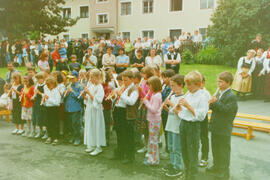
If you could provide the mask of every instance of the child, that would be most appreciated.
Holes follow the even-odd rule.
[[[84,90],[86,94],[87,95],[83,97],[86,99],[85,121],[85,125],[84,142],[87,146],[86,152],[91,154],[91,156],[95,156],[101,153],[102,151],[101,145],[102,146],[106,146],[105,128],[105,124],[104,120],[102,103],[104,96],[104,91],[102,86],[100,83],[101,73],[98,69],[94,69],[92,70],[91,71],[90,78],[91,84],[87,87]]]
[[[12,107],[13,105],[12,114],[12,120],[16,127],[12,132],[12,134],[15,134],[20,135],[24,133],[25,133],[24,128],[24,123],[25,123],[21,118],[21,109],[20,96],[22,88],[23,88],[21,74],[18,72],[16,72],[12,74],[12,80],[14,84],[13,85],[11,89],[12,89],[11,95],[12,101]]]
[[[233,124],[238,108],[236,95],[233,93],[230,87],[233,81],[233,76],[231,72],[221,72],[218,77],[218,86],[220,91],[217,95],[212,97],[209,101],[210,107],[212,110],[210,129],[211,131],[211,139],[213,159],[213,166],[206,171],[211,173],[221,179],[229,179],[230,175],[230,171],[229,169],[230,163],[231,141],[231,137]]]
[[[170,99],[165,100],[165,105],[167,105],[171,108],[169,108],[168,120],[165,127],[165,131],[167,131],[168,137],[167,135],[168,149],[170,153],[170,164],[163,169],[166,171],[166,176],[170,177],[174,177],[179,176],[182,174],[182,158],[180,140],[180,135],[179,128],[181,120],[178,116],[178,115],[174,113],[174,108],[179,102],[183,97],[183,89],[185,84],[184,81],[184,76],[179,74],[177,74],[171,78],[170,83],[171,88],[174,94],[170,97]]]
[[[163,79],[162,94],[162,101],[164,102],[167,97],[168,97],[171,92],[170,82],[170,78],[174,76],[175,74],[175,72],[173,70],[169,69],[170,70],[165,70],[165,71],[161,73],[162,81]],[[162,124],[164,129],[165,129],[167,121],[168,115],[168,110],[165,105],[165,107],[163,107],[161,116],[162,118]],[[167,135],[167,131],[164,131],[166,144],[166,150],[168,153],[168,148]]]
[[[133,73],[129,70],[127,70],[122,73],[122,77],[124,88],[119,89],[116,91],[117,97],[115,108],[113,113],[113,117],[115,122],[115,127],[117,135],[117,150],[115,151],[115,155],[114,159],[119,159],[123,160],[122,164],[125,164],[133,162],[135,158],[135,145],[134,140],[135,122],[137,114],[137,111],[139,103],[138,99],[139,97],[138,89],[133,83]]]
[[[147,98],[150,100],[152,93],[152,91],[151,93],[149,87],[147,84],[147,80],[154,75],[154,69],[149,66],[145,66],[141,71],[141,72],[143,79],[142,83],[140,83],[140,85],[138,88],[138,90],[140,94],[140,100],[142,101],[147,94],[148,92],[149,94]],[[148,128],[148,123],[146,119],[146,110],[144,106],[139,110],[138,114],[139,122],[138,120],[137,128],[139,128],[141,132],[144,136],[145,146],[137,151],[139,153],[144,153],[147,151],[148,135],[149,135]]]
[[[189,73],[185,76],[185,83],[187,87],[188,91],[184,98],[180,100],[180,102],[174,110],[174,112],[178,115],[181,120],[180,127],[180,140],[182,155],[183,160],[185,169],[185,175],[186,179],[195,179],[197,175],[198,169],[198,152],[199,148],[200,128],[200,122],[203,121],[208,111],[208,103],[207,98],[204,94],[202,90],[200,90],[202,79],[201,75],[198,71],[194,71]]]
[[[69,67],[70,71],[76,70],[78,73],[81,69],[81,65],[77,62],[77,56],[75,55],[71,55],[70,59],[71,59],[72,62],[69,64]]]
[[[202,122],[200,122],[200,132],[201,150],[201,160],[199,164],[200,167],[204,167],[207,166],[208,162],[209,146],[208,129],[208,114],[206,114],[206,116]],[[211,99],[211,95],[210,94],[205,87],[205,78],[202,74],[202,81],[201,88],[203,91],[205,96],[207,97],[208,101]]]
[[[31,123],[32,117],[32,108],[34,104],[32,97],[34,96],[34,83],[31,77],[29,76],[24,76],[24,86],[21,91],[21,97],[22,115],[22,120],[26,121],[27,123],[27,128],[28,126],[27,132],[22,136],[26,136],[30,137],[34,136],[34,129],[32,132],[32,126],[31,128],[32,121]]]
[[[61,96],[59,91],[57,87],[57,81],[53,76],[49,76],[46,80],[46,84],[47,88],[45,88],[44,94],[43,96],[45,103],[46,110],[47,126],[48,137],[46,141],[45,140],[45,144],[49,144],[52,143],[52,145],[57,145],[59,142],[59,108],[61,100]]]
[[[104,96],[103,103],[102,101],[103,107],[103,113],[105,122],[106,136],[106,141],[107,145],[109,145],[110,139],[111,122],[112,104],[112,100],[107,98],[112,92],[112,90],[110,86],[109,87],[109,83],[111,80],[110,76],[107,70],[105,73],[105,81],[102,85],[104,90],[105,95]]]
[[[42,101],[42,96],[44,92],[45,80],[45,76],[44,72],[40,72],[35,76],[38,82],[35,88],[35,95],[33,96],[34,100],[33,112],[32,117],[32,124],[34,129],[35,129],[37,124],[39,126],[39,130],[36,135],[35,138],[39,138],[42,137],[43,133],[43,128],[45,125],[45,118],[44,116],[46,115],[45,110],[44,104]]]
[[[3,88],[4,89],[4,93],[1,95],[0,100],[0,109],[3,110],[9,109],[10,102],[11,100],[9,96],[9,95],[11,91],[9,89],[9,85],[7,84],[5,84]]]
[[[45,71],[46,69],[50,69],[48,61],[49,55],[45,53],[42,53],[40,57],[40,60],[38,62],[39,71]]]
[[[159,140],[159,136],[161,121],[161,112],[160,110],[162,102],[162,97],[161,93],[162,87],[161,82],[159,78],[155,76],[154,76],[147,80],[148,84],[152,93],[152,95],[150,101],[149,101],[146,96],[143,101],[146,107],[147,111],[147,117],[149,132],[149,137],[147,155],[147,160],[143,161],[145,165],[158,165],[159,163],[159,144],[158,146]]]
[[[79,97],[83,88],[79,83],[78,81],[78,77],[79,75],[77,71],[73,70],[71,74],[72,75],[67,76],[70,78],[71,86],[67,87],[66,93],[64,94],[68,93],[67,94],[65,101],[65,109],[67,113],[67,116],[70,130],[72,126],[72,129],[70,143],[74,143],[75,147],[81,144],[81,130],[82,126],[81,117],[82,106],[83,96]]]

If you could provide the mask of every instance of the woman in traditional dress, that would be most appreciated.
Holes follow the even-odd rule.
[[[256,98],[262,98],[264,94],[264,83],[265,85],[264,78],[264,63],[265,57],[263,55],[263,49],[258,49],[257,52],[257,56],[255,58],[256,66],[252,74],[252,89],[253,97]]]
[[[241,57],[238,62],[237,71],[235,76],[234,81],[232,88],[234,90],[237,92],[237,96],[242,98],[244,99],[247,94],[251,92],[252,82],[252,72],[254,71],[256,64],[254,57],[256,53],[255,50],[249,50],[246,57]]]
[[[267,51],[264,54],[265,59],[264,62],[264,69],[265,79],[264,92],[265,98],[265,102],[270,102],[270,46]]]

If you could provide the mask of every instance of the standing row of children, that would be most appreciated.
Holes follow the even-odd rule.
[[[93,69],[88,72],[73,70],[69,76],[64,72],[55,71],[49,75],[49,72],[29,73],[22,79],[19,72],[14,73],[12,77],[12,87],[6,91],[12,97],[13,115],[13,121],[17,128],[11,133],[15,134],[44,139],[46,144],[58,145],[61,134],[71,143],[78,145],[83,142],[86,146],[86,152],[93,156],[100,154],[103,146],[109,145],[111,124],[116,132],[117,146],[112,159],[119,160],[126,164],[134,161],[136,144],[140,141],[141,134],[144,138],[145,148],[138,150],[142,152],[147,149],[144,164],[148,166],[155,166],[160,164],[159,141],[161,131],[165,130],[167,149],[170,155],[170,164],[162,168],[167,176],[178,176],[184,173],[187,179],[194,179],[198,171],[198,165],[207,166],[209,148],[208,131],[208,119],[207,114],[210,106],[212,110],[211,123],[212,139],[211,137],[214,166],[207,171],[219,176],[229,177],[230,141],[233,120],[237,111],[236,96],[232,93],[230,86],[233,80],[233,75],[228,72],[221,73],[218,78],[219,91],[212,97],[204,87],[205,79],[198,71],[191,72],[186,75],[175,74],[173,70],[166,70],[160,74],[160,68],[147,66],[140,71],[135,69],[127,70],[117,75],[113,67],[103,70]],[[201,162],[197,162],[201,140],[202,153]],[[186,84],[187,91],[184,95],[183,90]],[[27,123],[27,131],[24,130],[24,123]],[[223,154],[222,149],[226,150]],[[83,130],[84,134],[82,139]]]

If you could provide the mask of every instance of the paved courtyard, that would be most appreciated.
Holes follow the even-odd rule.
[[[105,149],[103,153],[97,157],[91,157],[84,152],[84,146],[75,147],[70,145],[64,144],[58,146],[46,145],[39,141],[23,137],[10,135],[14,125],[6,123],[4,120],[0,120],[0,180],[48,180],[68,180],[79,179],[77,180],[102,179],[118,180],[125,179],[135,180],[142,179],[171,179],[164,176],[160,168],[169,161],[162,159],[160,167],[145,167],[143,164],[143,155],[137,155],[134,164],[124,165],[117,161],[109,160],[112,155],[112,150],[115,146],[115,141],[113,141],[111,146]],[[254,132],[256,137],[248,142],[244,138],[232,136],[231,180],[266,180],[270,179],[270,134],[258,132]],[[270,115],[270,103],[264,103],[260,101],[239,102],[239,112],[266,115]],[[204,173],[204,169],[200,169],[200,179],[204,180],[213,179]],[[210,164],[213,162],[210,159]]]

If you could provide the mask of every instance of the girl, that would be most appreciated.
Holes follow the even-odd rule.
[[[141,84],[140,82],[138,89],[140,96],[141,103],[144,103],[142,102],[146,95],[148,94],[147,98],[150,100],[152,93],[152,91],[151,93],[149,87],[147,84],[147,80],[154,75],[154,71],[151,67],[147,66],[142,69],[142,75],[143,79]],[[148,137],[149,132],[148,131],[148,123],[146,119],[146,111],[145,107],[142,107],[138,112],[138,122],[137,126],[140,130],[141,132],[144,136],[145,143],[145,147],[144,147],[136,152],[140,153],[145,153],[147,149]]]
[[[4,110],[9,109],[10,102],[11,100],[9,96],[10,93],[8,93],[12,91],[9,90],[9,85],[7,84],[5,84],[3,88],[4,92],[1,96],[0,99],[0,110]]]
[[[144,103],[146,107],[147,111],[147,117],[149,132],[149,137],[147,155],[147,160],[143,161],[145,165],[158,165],[159,163],[159,144],[158,146],[159,140],[159,136],[161,121],[161,112],[160,110],[162,102],[162,97],[161,93],[162,87],[160,79],[155,76],[150,78],[147,82],[150,87],[151,92],[153,93],[151,98],[150,101],[146,99],[144,99]]]
[[[59,108],[61,101],[61,96],[59,91],[57,87],[57,80],[53,76],[49,76],[46,80],[46,84],[47,88],[45,88],[43,97],[45,102],[46,111],[47,119],[47,126],[48,138],[45,142],[46,144],[50,144],[52,142],[53,145],[56,145],[60,142],[58,141],[59,135]]]
[[[31,123],[32,125],[31,119],[32,121],[32,108],[34,104],[32,97],[34,96],[34,84],[33,79],[29,76],[24,76],[24,86],[21,91],[21,101],[22,111],[21,116],[22,120],[26,121],[27,123],[27,128],[28,126],[27,132],[23,135],[26,136],[30,137],[34,136],[34,129],[32,132]]]
[[[104,91],[102,86],[100,83],[101,76],[101,72],[99,70],[95,69],[91,71],[90,78],[91,83],[88,88],[87,86],[84,90],[86,94],[84,97],[85,101],[86,99],[85,121],[84,143],[87,147],[86,152],[91,154],[89,155],[94,156],[95,156],[102,152],[101,146],[106,146],[105,130],[105,126],[103,112],[102,103],[104,96]]]
[[[248,92],[249,94],[251,90],[252,81],[251,77],[253,70],[254,72],[255,66],[254,55],[256,54],[255,50],[249,50],[246,57],[244,57],[240,58],[238,62],[238,66],[234,81],[232,88],[232,89],[236,91],[238,96],[242,96],[244,98]]]
[[[50,69],[48,61],[49,56],[47,55],[49,54],[43,53],[42,53],[40,57],[40,60],[38,62],[39,71],[45,71],[46,69]]]
[[[12,90],[11,95],[13,107],[12,112],[12,117],[13,123],[14,123],[16,127],[12,132],[12,134],[15,134],[20,135],[24,133],[24,122],[21,118],[21,104],[19,100],[20,94],[23,87],[21,78],[21,74],[18,72],[16,72],[12,74],[12,79],[14,83],[11,89]]]

